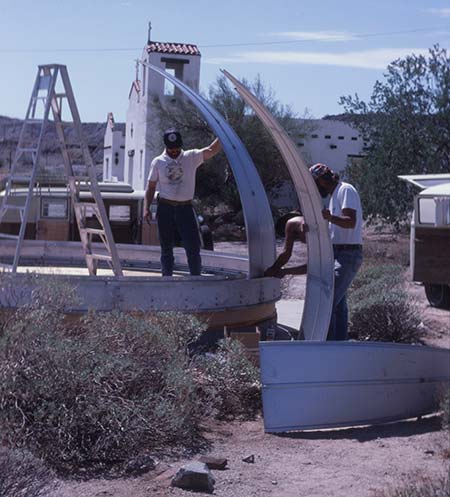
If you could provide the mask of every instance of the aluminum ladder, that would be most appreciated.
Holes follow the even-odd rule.
[[[0,207],[0,239],[11,239],[16,240],[15,254],[12,266],[1,265],[4,269],[8,269],[15,273],[18,266],[33,194],[35,189],[44,134],[49,121],[51,110],[68,182],[72,205],[74,210],[86,262],[90,275],[96,275],[99,260],[106,261],[116,277],[123,275],[119,257],[97,180],[94,162],[83,135],[81,122],[66,66],[57,64],[39,65],[26,115],[21,131],[15,156],[7,181],[3,201]],[[76,131],[77,145],[81,149],[86,171],[85,175],[77,177],[74,173],[64,130],[68,126]],[[1,233],[1,225],[6,213],[19,210],[21,223],[18,234]],[[14,202],[14,191],[19,184],[26,185],[27,191],[25,202],[22,206]],[[97,220],[98,228],[89,227],[86,218],[88,212]],[[69,110],[70,120],[62,120],[63,104]],[[82,185],[88,193],[88,201],[81,198],[80,191]],[[94,235],[101,243],[99,248],[94,248],[92,244]],[[21,167],[22,162],[32,165],[25,168]],[[63,90],[57,92],[57,83]]]

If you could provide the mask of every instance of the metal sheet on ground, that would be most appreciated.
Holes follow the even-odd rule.
[[[339,427],[379,423],[414,417],[432,412],[438,407],[440,396],[450,380],[450,350],[417,345],[365,342],[261,342],[260,347],[260,359],[263,389],[263,404],[265,431],[272,432]]]

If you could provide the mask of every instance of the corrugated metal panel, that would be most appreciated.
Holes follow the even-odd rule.
[[[441,174],[429,174],[407,175],[399,175],[398,178],[402,179],[415,185],[421,188],[426,188],[450,182],[450,174],[446,173]]]
[[[271,432],[347,426],[378,423],[418,416],[431,412],[437,408],[441,394],[448,387],[450,378],[450,350],[416,345],[367,342],[260,342],[260,357],[263,392],[264,423],[266,431]]]

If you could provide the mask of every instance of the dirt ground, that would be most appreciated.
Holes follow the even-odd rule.
[[[265,434],[261,418],[250,422],[219,423],[208,421],[204,432],[211,445],[209,455],[227,458],[229,467],[224,471],[212,470],[216,482],[214,495],[221,497],[254,497],[258,496],[283,497],[370,497],[406,482],[423,478],[435,479],[448,474],[450,461],[450,442],[448,434],[440,429],[440,416],[431,416],[383,425],[341,429],[306,431],[279,435]],[[63,481],[54,495],[60,497],[139,497],[188,496],[189,492],[169,486],[172,476],[187,460],[158,463],[155,470],[137,478],[114,480],[93,480],[86,482]],[[450,348],[450,312],[429,307],[422,287],[409,281],[407,288],[421,310],[424,325],[427,330],[427,344]],[[366,237],[366,257],[405,263],[406,270],[408,241],[406,236],[387,234]],[[296,277],[282,282],[284,298],[301,298],[305,283],[305,277]],[[245,244],[233,244],[234,251],[245,251]],[[221,244],[215,249],[225,251],[230,250],[230,244]],[[254,454],[254,463],[246,463],[241,459]],[[299,260],[305,257],[304,249],[300,249],[295,257]]]

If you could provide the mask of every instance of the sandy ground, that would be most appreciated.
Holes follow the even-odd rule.
[[[228,469],[222,471],[212,470],[216,481],[214,495],[222,497],[254,497],[259,496],[282,497],[370,497],[381,491],[405,482],[426,477],[435,479],[449,472],[450,444],[449,435],[441,430],[438,415],[384,425],[343,429],[307,431],[280,435],[265,434],[261,418],[251,422],[225,424],[209,421],[204,431],[211,444],[209,455],[228,458]],[[172,462],[160,462],[154,470],[138,478],[114,480],[93,480],[86,482],[62,481],[55,497],[141,497],[186,496],[191,494],[183,490],[170,487],[171,478],[186,460]],[[428,334],[427,343],[450,348],[450,312],[432,308],[428,305],[422,287],[411,282],[406,286],[420,308]],[[283,281],[284,298],[301,298],[304,293],[305,277],[296,277]],[[393,238],[380,248],[387,259],[399,260],[396,251],[403,253],[408,240]],[[303,248],[297,253],[295,263],[304,260],[305,252]],[[255,457],[255,463],[246,463],[241,460],[252,453]],[[233,244],[234,251],[245,251],[245,244]],[[218,244],[216,250],[229,251],[229,244]]]
[[[444,475],[448,468],[449,459],[444,458],[444,452],[449,450],[449,441],[441,430],[438,417],[428,417],[420,420],[413,420],[375,427],[365,427],[337,430],[300,432],[281,435],[270,435],[264,433],[261,419],[251,422],[227,424],[215,424],[208,435],[213,445],[210,455],[228,458],[228,469],[222,471],[212,470],[216,482],[214,495],[222,497],[257,497],[261,496],[282,497],[368,497],[401,481],[424,477],[435,479]],[[190,494],[183,490],[170,487],[171,477],[186,460],[169,464],[160,463],[155,470],[141,477],[127,480],[95,480],[88,482],[64,482],[57,495],[61,497],[141,497],[186,496]],[[252,453],[255,457],[255,463],[246,463],[241,460]]]

